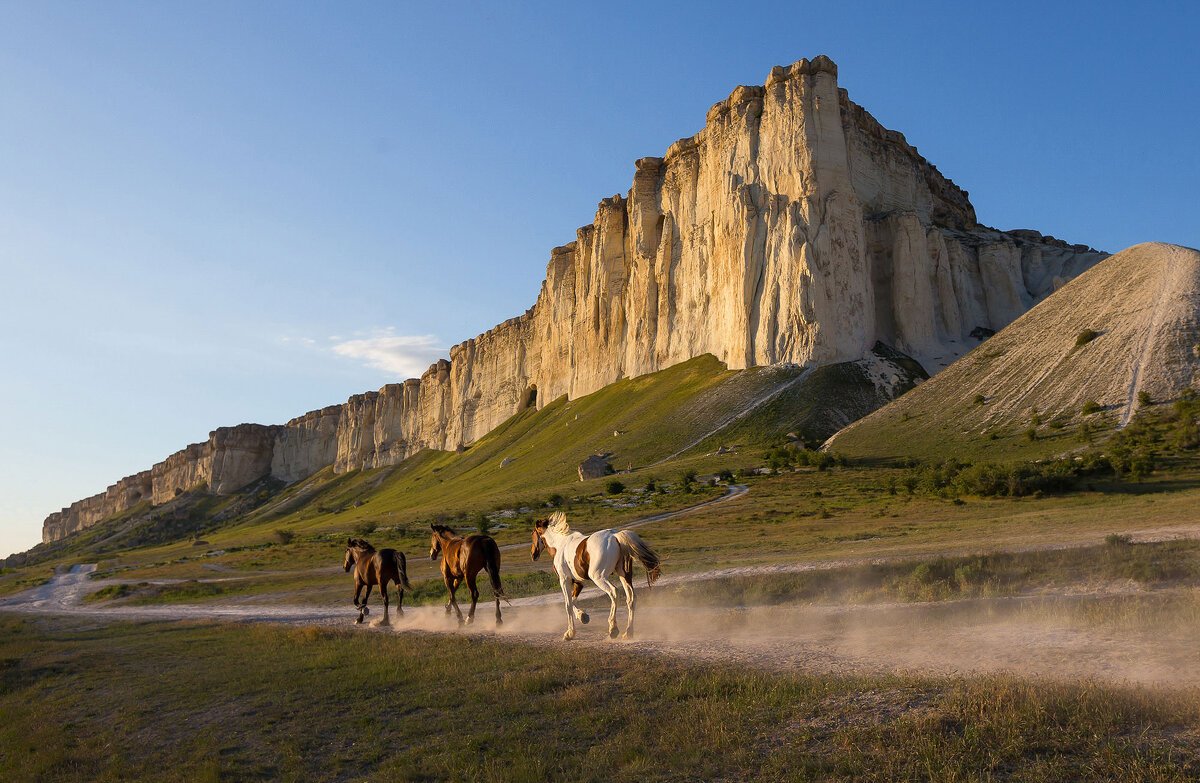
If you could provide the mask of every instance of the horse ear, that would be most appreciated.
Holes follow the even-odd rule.
[[[352,538],[348,538],[347,541],[347,546],[349,547],[353,547],[354,545],[354,539]]]
[[[437,525],[433,523],[430,524],[430,529],[435,532],[436,532],[437,528]]]

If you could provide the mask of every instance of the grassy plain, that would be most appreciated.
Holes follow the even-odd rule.
[[[934,681],[902,677],[787,676],[634,655],[603,645],[555,648],[505,643],[484,638],[350,633],[332,630],[192,624],[107,624],[0,618],[0,765],[11,779],[49,781],[363,780],[472,781],[614,780],[1109,780],[1186,781],[1200,775],[1200,702],[1196,693],[1028,682],[1002,676]]]

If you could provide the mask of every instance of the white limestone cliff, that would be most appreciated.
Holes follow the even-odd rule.
[[[529,311],[459,345],[420,377],[353,397],[335,409],[311,412],[277,429],[267,460],[242,459],[283,481],[295,481],[329,465],[337,472],[394,464],[424,448],[452,450],[476,440],[526,406],[541,406],[562,395],[583,396],[619,379],[657,371],[708,352],[734,369],[775,363],[824,364],[859,359],[878,341],[917,358],[931,374],[973,346],[972,330],[999,330],[1067,280],[1103,258],[1104,254],[1027,231],[1002,232],[979,225],[966,193],[942,175],[896,132],[886,129],[838,88],[835,63],[823,56],[772,69],[764,86],[742,86],[709,110],[703,130],[670,146],[663,157],[638,159],[629,193],[601,200],[592,223],[577,230],[574,241],[553,250],[539,295]],[[212,482],[202,455],[178,456],[177,480],[153,485],[155,503],[180,486],[228,487],[237,482]],[[47,519],[46,541],[58,536]]]

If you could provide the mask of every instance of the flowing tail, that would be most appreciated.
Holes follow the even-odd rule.
[[[637,533],[631,530],[620,530],[615,535],[624,555],[634,558],[646,569],[648,587],[653,585],[661,575],[662,569],[662,558],[640,538]]]
[[[484,541],[484,567],[488,573],[493,591],[496,597],[502,599],[511,606],[511,602],[504,592],[500,579],[500,553],[498,545],[492,538],[488,537]]]
[[[400,585],[403,589],[411,591],[413,589],[411,584],[408,579],[406,571],[406,558],[403,552],[396,550],[394,554],[395,562],[400,579]]]

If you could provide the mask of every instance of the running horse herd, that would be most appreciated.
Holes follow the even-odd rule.
[[[625,595],[628,617],[622,638],[632,636],[636,598],[633,583],[633,562],[637,562],[647,571],[647,586],[653,585],[661,573],[661,558],[632,530],[603,530],[587,535],[569,528],[565,512],[558,511],[548,518],[535,521],[532,533],[531,557],[536,562],[544,551],[549,554],[563,594],[567,623],[564,639],[573,639],[576,634],[576,620],[585,625],[591,618],[575,604],[585,583],[590,580],[610,598],[608,631],[610,639],[618,636],[616,618],[618,590],[612,578],[616,577]],[[500,579],[500,550],[493,538],[484,534],[459,535],[448,526],[433,524],[431,528],[430,560],[441,560],[441,574],[449,595],[445,610],[447,614],[454,611],[460,624],[473,623],[479,594],[476,578],[480,571],[486,571],[496,604],[496,624],[502,624],[501,599],[507,601]],[[383,597],[386,624],[389,610],[388,583],[396,584],[397,594],[397,612],[402,615],[404,590],[413,590],[406,573],[406,559],[403,553],[393,549],[375,550],[365,539],[349,538],[343,568],[354,572],[355,586],[354,605],[359,611],[358,624],[369,612],[367,602],[374,587],[378,586]],[[465,619],[456,599],[456,591],[465,581],[471,596],[471,604]]]

